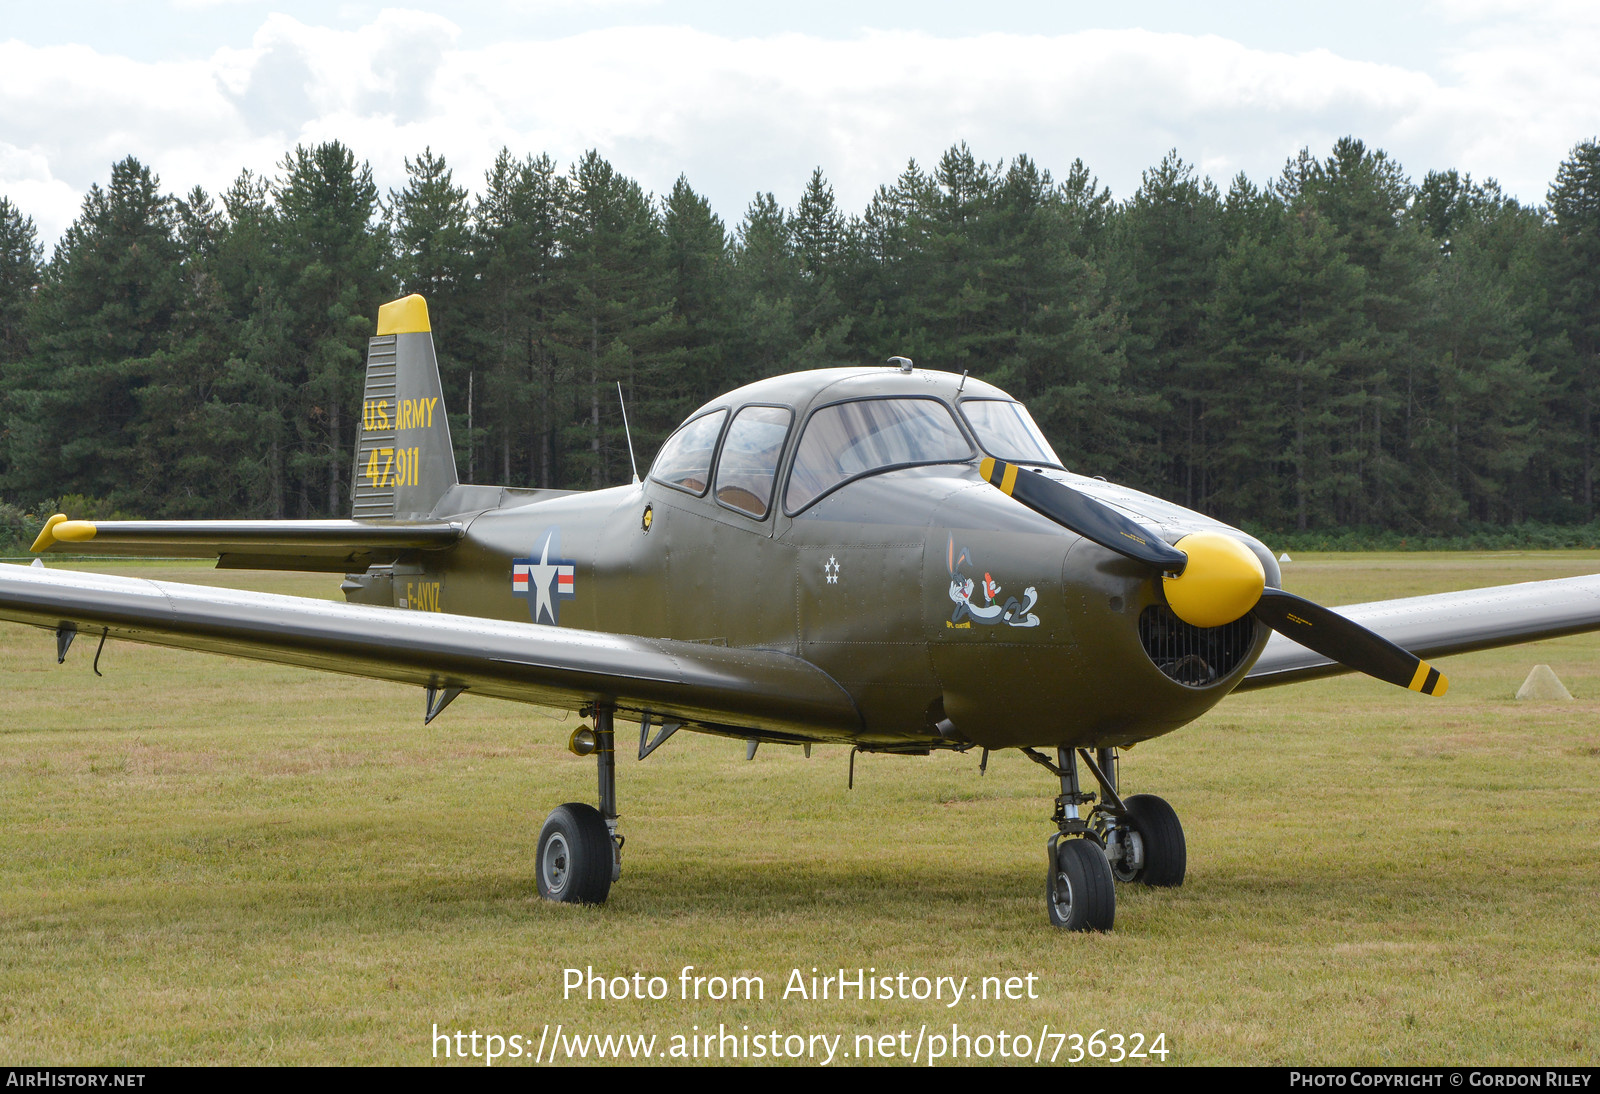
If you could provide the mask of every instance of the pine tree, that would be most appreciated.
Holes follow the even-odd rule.
[[[0,196],[0,365],[22,359],[29,352],[26,334],[27,314],[39,281],[42,250],[32,218],[24,216],[7,198]]]
[[[11,488],[30,500],[70,493],[100,499],[110,506],[144,509],[150,501],[139,484],[160,483],[163,472],[136,443],[143,395],[157,355],[169,346],[173,319],[181,300],[177,206],[150,170],[131,157],[114,165],[108,187],[91,186],[79,217],[64,236],[42,279],[32,314],[31,355],[7,368]]]
[[[573,399],[566,436],[567,482],[597,488],[617,480],[627,460],[620,413],[616,408],[616,383],[620,381],[631,397],[630,422],[638,426],[640,443],[649,448],[677,421],[669,384],[660,382],[673,354],[669,339],[674,324],[666,292],[664,243],[654,205],[636,182],[621,175],[595,151],[588,152],[573,167],[568,178],[568,202],[561,230],[563,265],[570,294],[555,324],[572,377],[567,389]]]
[[[1343,523],[1401,527],[1412,519],[1412,500],[1418,489],[1406,457],[1414,438],[1414,416],[1420,332],[1430,260],[1438,251],[1414,217],[1406,215],[1415,193],[1401,168],[1382,151],[1369,151],[1362,141],[1347,137],[1337,141],[1326,161],[1309,160],[1305,153],[1285,171],[1280,187],[1294,210],[1310,208],[1335,232],[1341,253],[1366,276],[1359,306],[1367,327],[1365,351],[1351,358],[1340,379],[1334,409],[1342,425],[1344,438],[1331,457],[1338,468],[1338,520]]]
[[[805,341],[794,362],[795,368],[820,368],[847,363],[851,356],[846,344],[852,324],[838,295],[838,282],[844,258],[845,228],[837,209],[833,191],[819,167],[814,170],[787,226],[800,278],[794,295],[797,332]]]
[[[747,369],[749,380],[794,370],[795,358],[804,342],[798,312],[802,278],[799,260],[795,254],[788,217],[769,191],[753,199],[737,232],[733,249],[730,294],[735,314],[739,317],[739,330],[733,345],[741,367]]]
[[[201,188],[176,201],[179,296],[166,345],[151,357],[147,378],[141,393],[141,414],[131,430],[131,442],[142,455],[139,465],[148,470],[138,489],[149,499],[142,509],[150,516],[195,517],[216,516],[218,501],[224,504],[223,513],[237,513],[238,492],[230,480],[236,448],[216,433],[211,409],[226,362],[235,351],[237,331],[221,284],[215,276],[219,241],[226,229],[224,214]]]
[[[1222,203],[1214,185],[1199,175],[1173,151],[1155,168],[1145,172],[1140,189],[1118,212],[1107,247],[1108,277],[1128,323],[1127,351],[1131,386],[1154,399],[1145,429],[1158,466],[1145,471],[1158,475],[1165,492],[1191,507],[1204,508],[1213,489],[1208,477],[1215,462],[1209,417],[1214,396],[1232,382],[1214,366],[1207,317],[1223,242]]]
[[[237,501],[218,511],[283,519],[287,514],[291,484],[288,462],[296,429],[297,382],[302,378],[300,352],[294,347],[295,321],[285,300],[292,275],[283,252],[283,229],[273,203],[271,181],[245,170],[221,196],[227,220],[212,245],[216,257],[208,272],[216,291],[210,299],[214,309],[226,309],[230,347],[208,411],[217,446],[226,455],[228,480],[238,493]]]
[[[477,285],[479,323],[485,339],[488,374],[483,406],[491,443],[499,448],[502,482],[516,483],[514,468],[526,467],[527,483],[549,488],[557,483],[557,446],[556,365],[553,327],[565,290],[559,265],[560,233],[567,202],[567,181],[548,156],[516,160],[503,148],[485,178],[485,190],[473,210],[474,247],[480,276]]]
[[[442,156],[435,156],[429,147],[414,160],[406,158],[407,183],[403,190],[389,192],[390,231],[395,248],[395,271],[401,294],[420,293],[428,303],[431,323],[437,332],[436,354],[444,387],[457,463],[473,477],[480,440],[474,404],[477,398],[474,367],[482,337],[468,297],[475,271],[470,232],[470,210],[466,189],[454,186],[452,173]]]
[[[726,228],[705,199],[694,191],[685,178],[680,175],[664,205],[663,224],[674,316],[678,319],[684,353],[681,378],[682,398],[679,416],[743,381],[737,370],[740,363],[729,352],[737,325],[730,310],[731,258]]]
[[[348,511],[349,479],[354,462],[354,417],[358,411],[366,341],[373,331],[373,302],[389,299],[393,291],[387,260],[387,231],[376,220],[377,190],[367,165],[357,166],[353,152],[336,141],[309,148],[299,146],[279,165],[284,174],[276,184],[280,252],[285,262],[284,298],[292,324],[292,338],[296,349],[299,395],[291,416],[293,450],[287,462],[297,493],[296,515],[339,515]]]
[[[1084,256],[1093,249],[1083,245],[1082,191],[1077,184],[1058,185],[1027,156],[1017,156],[996,180],[981,231],[989,256],[981,276],[992,303],[982,321],[982,337],[974,340],[977,375],[996,382],[1030,406],[1033,416],[1068,466],[1084,472],[1126,475],[1138,465],[1130,446],[1130,418],[1138,402],[1124,384],[1123,321],[1109,299],[1103,274]]]
[[[1337,232],[1312,209],[1287,207],[1275,201],[1258,210],[1260,230],[1243,233],[1221,260],[1211,315],[1216,359],[1229,378],[1229,386],[1217,394],[1209,415],[1216,447],[1210,510],[1224,519],[1260,521],[1270,528],[1306,530],[1340,523],[1335,507],[1342,485],[1334,458],[1340,447],[1340,421],[1336,404],[1342,376],[1365,351],[1366,321],[1359,305],[1366,275],[1343,256]]]
[[[1544,261],[1551,324],[1565,340],[1564,353],[1557,349],[1555,382],[1563,394],[1563,416],[1570,423],[1576,440],[1577,481],[1573,492],[1584,516],[1592,520],[1596,512],[1597,438],[1600,420],[1600,141],[1590,140],[1578,144],[1561,164],[1548,196],[1548,214],[1553,233]]]

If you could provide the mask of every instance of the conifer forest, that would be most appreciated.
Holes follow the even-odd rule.
[[[961,144],[883,184],[859,213],[840,208],[820,168],[792,208],[759,193],[736,225],[723,222],[686,179],[653,196],[592,151],[571,164],[504,151],[475,189],[429,149],[408,160],[404,189],[382,193],[354,151],[337,142],[293,149],[269,178],[245,171],[222,193],[166,194],[154,167],[126,158],[86,195],[79,216],[47,257],[28,211],[0,196],[0,539],[27,544],[39,516],[184,518],[348,516],[365,351],[381,303],[412,291],[427,297],[462,479],[471,482],[584,489],[625,483],[631,474],[616,386],[620,380],[641,466],[689,411],[723,391],[766,375],[825,366],[881,364],[891,355],[993,381],[1026,403],[1070,469],[1121,481],[1258,532],[1307,533],[1354,529],[1427,537],[1489,527],[1585,525],[1595,520],[1600,437],[1600,142],[1579,142],[1559,166],[1542,205],[1522,204],[1488,181],[1449,169],[1414,179],[1386,153],[1346,137],[1323,155],[1303,150],[1274,179],[1211,181],[1173,152],[1145,172],[1136,193],[1116,199],[1081,161],[1056,178],[1026,155],[991,164]]]

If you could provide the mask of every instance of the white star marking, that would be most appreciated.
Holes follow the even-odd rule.
[[[839,572],[840,568],[839,564],[834,556],[830,557],[824,568],[827,583],[837,583],[839,578]]]
[[[548,614],[552,622],[556,619],[552,598],[552,587],[557,577],[559,567],[548,563],[548,555],[551,537],[548,533],[544,541],[540,560],[537,564],[530,563],[528,570],[530,587],[536,588],[535,620],[541,620]]]

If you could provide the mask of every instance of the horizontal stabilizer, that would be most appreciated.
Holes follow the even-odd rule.
[[[261,520],[174,521],[100,521],[70,520],[60,513],[50,518],[30,549],[35,552],[117,556],[182,558],[217,558],[219,567],[295,570],[344,573],[362,571],[372,564],[393,561],[404,551],[445,549],[460,540],[464,526],[452,521],[368,522],[336,519],[295,521]]]

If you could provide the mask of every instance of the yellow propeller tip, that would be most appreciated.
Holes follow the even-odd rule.
[[[1413,690],[1434,696],[1443,696],[1449,688],[1449,679],[1427,662],[1419,660],[1418,666],[1408,687]]]

